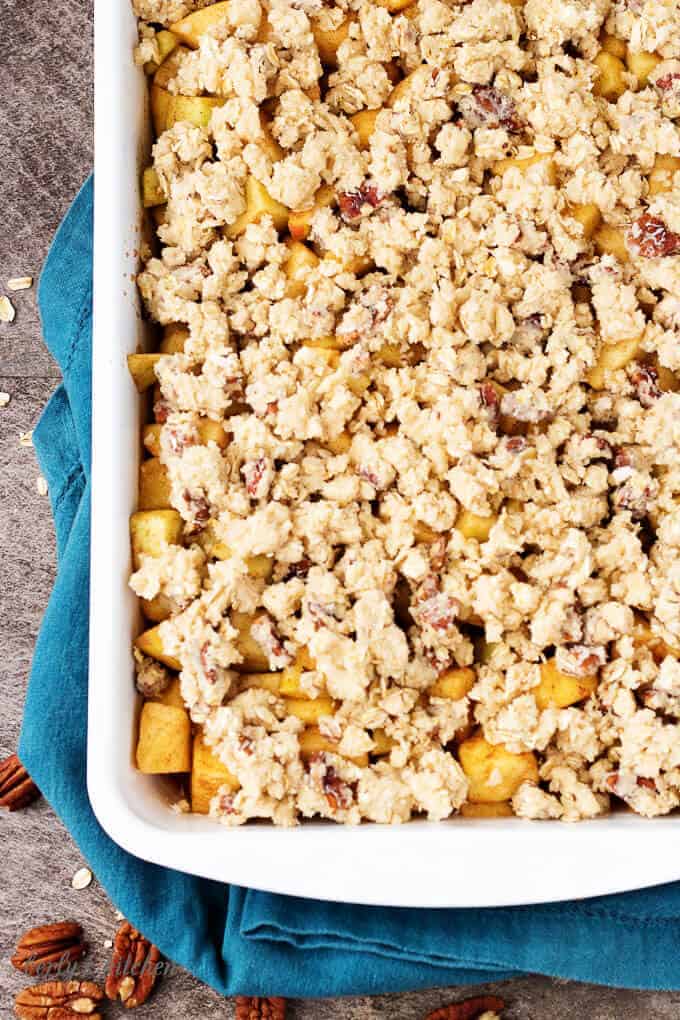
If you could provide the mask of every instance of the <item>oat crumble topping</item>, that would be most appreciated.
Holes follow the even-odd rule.
[[[680,0],[470,0],[336,0],[236,0],[212,6],[195,0],[132,0],[141,22],[138,61],[157,70],[156,114],[162,129],[152,152],[158,242],[138,277],[148,315],[165,330],[154,400],[158,464],[183,527],[182,539],[137,562],[131,587],[154,606],[164,655],[178,661],[182,696],[207,745],[236,780],[212,799],[211,813],[228,826],[263,817],[285,826],[314,815],[345,823],[445,819],[467,804],[509,805],[520,818],[585,819],[625,806],[647,817],[668,813],[680,801]],[[138,657],[139,687],[148,697],[163,692],[172,674],[148,657]],[[205,7],[201,30],[162,59],[169,26]]]

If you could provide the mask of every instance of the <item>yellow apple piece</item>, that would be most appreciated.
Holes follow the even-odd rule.
[[[142,555],[159,556],[167,545],[181,544],[183,529],[183,522],[180,514],[175,509],[162,509],[132,513],[130,520],[130,529],[133,561],[137,570]]]
[[[600,74],[593,87],[593,93],[602,97],[611,102],[615,102],[627,89],[625,78],[626,67],[621,59],[602,49],[595,58],[594,63]]]
[[[160,623],[167,619],[177,611],[177,605],[164,594],[160,593],[151,599],[140,598],[140,606],[146,619],[153,623]]]
[[[492,171],[495,175],[502,176],[512,169],[516,169],[523,173],[536,166],[544,166],[547,183],[555,186],[557,182],[557,170],[552,153],[543,153],[539,152],[526,157],[509,157],[496,161],[492,166]]]
[[[468,510],[462,510],[457,519],[454,527],[467,539],[475,539],[479,542],[484,542],[488,540],[492,528],[498,519],[497,515],[482,516],[475,514]]]
[[[324,695],[315,699],[301,698],[285,698],[286,711],[306,724],[316,724],[323,716],[330,716],[334,714],[337,706],[336,702]]]
[[[593,389],[601,390],[607,388],[607,374],[625,367],[638,356],[640,349],[640,337],[635,337],[617,342],[603,345],[598,355],[595,363],[586,376],[586,380]]]
[[[370,139],[375,130],[375,126],[378,115],[382,112],[379,108],[374,110],[363,110],[349,117],[357,133],[359,140],[359,148],[363,150],[370,146]]]
[[[636,77],[636,86],[637,90],[644,88],[648,83],[649,76],[655,68],[664,59],[654,52],[634,52],[628,51],[626,55],[626,64],[628,71]]]
[[[142,198],[144,208],[150,208],[164,204],[168,201],[155,167],[148,167],[144,169],[142,176]]]
[[[137,748],[137,767],[143,774],[164,774],[188,772],[191,768],[191,724],[188,712],[184,709],[148,700],[142,707],[139,725],[139,738]]]
[[[614,36],[604,33],[600,40],[601,49],[606,52],[618,58],[619,60],[624,61],[627,53],[627,45],[624,40]]]
[[[468,694],[477,679],[474,669],[467,667],[446,669],[428,689],[429,696],[458,700]]]
[[[148,389],[156,383],[155,367],[162,355],[158,353],[140,353],[127,355],[127,363],[130,374],[137,389],[141,393]]]
[[[301,242],[290,240],[288,244],[288,256],[282,267],[287,277],[286,296],[292,298],[299,298],[304,296],[307,290],[307,282],[311,272],[319,265],[319,258],[311,248]]]
[[[232,791],[239,789],[240,784],[236,778],[207,745],[201,732],[197,732],[194,737],[193,746],[193,757],[191,771],[191,787],[190,791],[192,812],[202,814],[208,814],[211,802],[223,786]]]
[[[246,178],[245,196],[246,200],[246,209],[225,231],[226,236],[231,239],[235,239],[243,233],[249,224],[258,222],[265,216],[270,216],[277,230],[282,232],[288,224],[289,212],[288,208],[273,198],[262,183],[251,175]]]
[[[142,653],[163,663],[173,670],[180,671],[182,667],[181,663],[178,659],[164,651],[162,640],[160,634],[160,628],[156,626],[145,631],[135,639],[134,644]]]
[[[341,44],[347,39],[352,21],[357,19],[348,17],[339,24],[336,28],[324,29],[315,21],[311,20],[311,28],[317,47],[321,64],[330,69],[337,69],[337,52]]]
[[[269,660],[264,650],[251,634],[251,627],[255,620],[255,616],[234,610],[231,614],[231,624],[239,632],[236,641],[236,646],[242,657],[242,661],[233,665],[234,670],[246,673],[269,673]]]
[[[609,224],[603,223],[596,231],[593,238],[597,252],[602,255],[609,254],[618,259],[622,263],[629,261],[629,254],[625,239],[625,235],[622,228]]]
[[[230,0],[224,0],[224,2],[217,2],[194,12],[171,25],[171,32],[182,42],[193,49],[199,48],[201,36],[207,33],[215,26],[228,20],[229,14]]]
[[[142,431],[142,440],[145,450],[153,457],[157,458],[160,454],[160,437],[162,425],[158,424],[144,424]]]
[[[583,234],[586,239],[592,238],[600,224],[602,219],[599,207],[593,203],[577,204],[571,206],[569,211],[572,217],[580,223],[583,229]]]
[[[144,66],[145,73],[150,76],[155,74],[159,68],[176,48],[179,43],[178,38],[169,30],[164,29],[156,33],[155,40],[158,47],[159,55],[159,61],[148,61]]]
[[[187,341],[190,335],[189,329],[185,325],[178,323],[172,323],[164,326],[163,337],[160,344],[160,352],[164,354],[174,354],[183,352]]]
[[[310,698],[310,696],[301,685],[300,680],[302,673],[316,670],[316,664],[305,647],[297,652],[294,662],[290,665],[284,668],[281,674],[280,690],[283,695],[301,698]]]
[[[171,486],[165,467],[158,458],[154,457],[141,462],[139,472],[139,489],[138,504],[139,510],[157,510],[169,508],[171,504]]]
[[[539,709],[543,710],[549,707],[564,708],[577,703],[587,698],[595,691],[598,681],[598,676],[597,672],[580,677],[572,676],[561,671],[557,667],[553,658],[541,664],[540,671],[540,682],[532,691]]]
[[[306,759],[317,753],[323,752],[339,755],[338,744],[330,740],[322,734],[317,727],[311,726],[304,729],[298,736],[301,758]],[[366,753],[361,755],[346,758],[359,767],[367,767],[369,763],[369,757]]]
[[[672,191],[674,183],[674,174],[680,172],[680,156],[660,155],[656,155],[653,168],[648,177],[649,191],[650,196]]]
[[[336,203],[336,194],[334,189],[327,185],[322,185],[316,193],[313,205],[305,209],[299,210],[291,210],[288,216],[288,229],[292,238],[297,241],[303,241],[307,239],[311,230],[311,225],[313,217],[320,209],[330,207]]]
[[[473,803],[496,803],[509,800],[523,782],[529,781],[537,783],[539,778],[537,761],[533,752],[513,753],[503,746],[490,743],[479,733],[463,741],[458,748],[460,764],[469,781],[468,800]]]
[[[460,809],[461,817],[475,819],[504,818],[515,816],[511,804],[505,800],[497,803],[473,803],[467,802],[462,805]]]

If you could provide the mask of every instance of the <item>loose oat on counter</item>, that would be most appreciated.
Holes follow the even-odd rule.
[[[142,710],[138,763],[142,771],[189,773],[191,806],[233,826],[258,817],[286,826],[313,815],[344,822],[501,816],[577,820],[625,806],[646,816],[668,813],[680,800],[680,0],[471,0],[296,0],[132,1],[141,21],[138,61],[153,78],[151,101],[158,139],[142,186],[159,238],[137,281],[148,313],[163,330],[159,356],[132,355],[130,367],[140,390],[155,384],[152,423],[145,427],[139,513],[133,517],[134,588],[151,623],[136,643]]]

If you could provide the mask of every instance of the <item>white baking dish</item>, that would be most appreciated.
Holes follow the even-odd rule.
[[[315,822],[287,831],[261,824],[228,830],[202,817],[173,814],[168,791],[160,781],[139,774],[133,767],[133,738],[136,707],[129,642],[141,627],[136,601],[126,584],[130,566],[127,518],[135,506],[141,405],[127,372],[125,358],[145,337],[133,280],[141,237],[139,173],[150,148],[145,79],[131,57],[137,33],[128,0],[96,0],[95,242],[94,301],[92,556],[88,767],[88,788],[94,811],[107,833],[130,853],[165,866],[227,882],[289,894],[363,903],[422,907],[503,905],[583,897],[660,883],[680,877],[680,819],[644,820],[630,814],[571,826],[556,822],[454,820],[440,824],[418,822],[393,828],[367,824],[353,829]]]

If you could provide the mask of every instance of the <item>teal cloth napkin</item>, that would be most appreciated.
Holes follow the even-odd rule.
[[[64,381],[47,406],[33,435],[38,457],[49,486],[58,544],[58,574],[36,647],[19,751],[20,757],[68,829],[115,905],[171,958],[223,993],[299,997],[394,992],[409,989],[496,980],[530,971],[603,984],[652,989],[680,989],[680,883],[586,901],[504,909],[426,910],[365,907],[284,897],[229,886],[164,869],[131,856],[109,839],[94,818],[86,792],[86,737],[88,614],[92,211],[93,186],[91,179],[81,190],[56,237],[40,280],[39,299],[46,343],[61,367]]]

